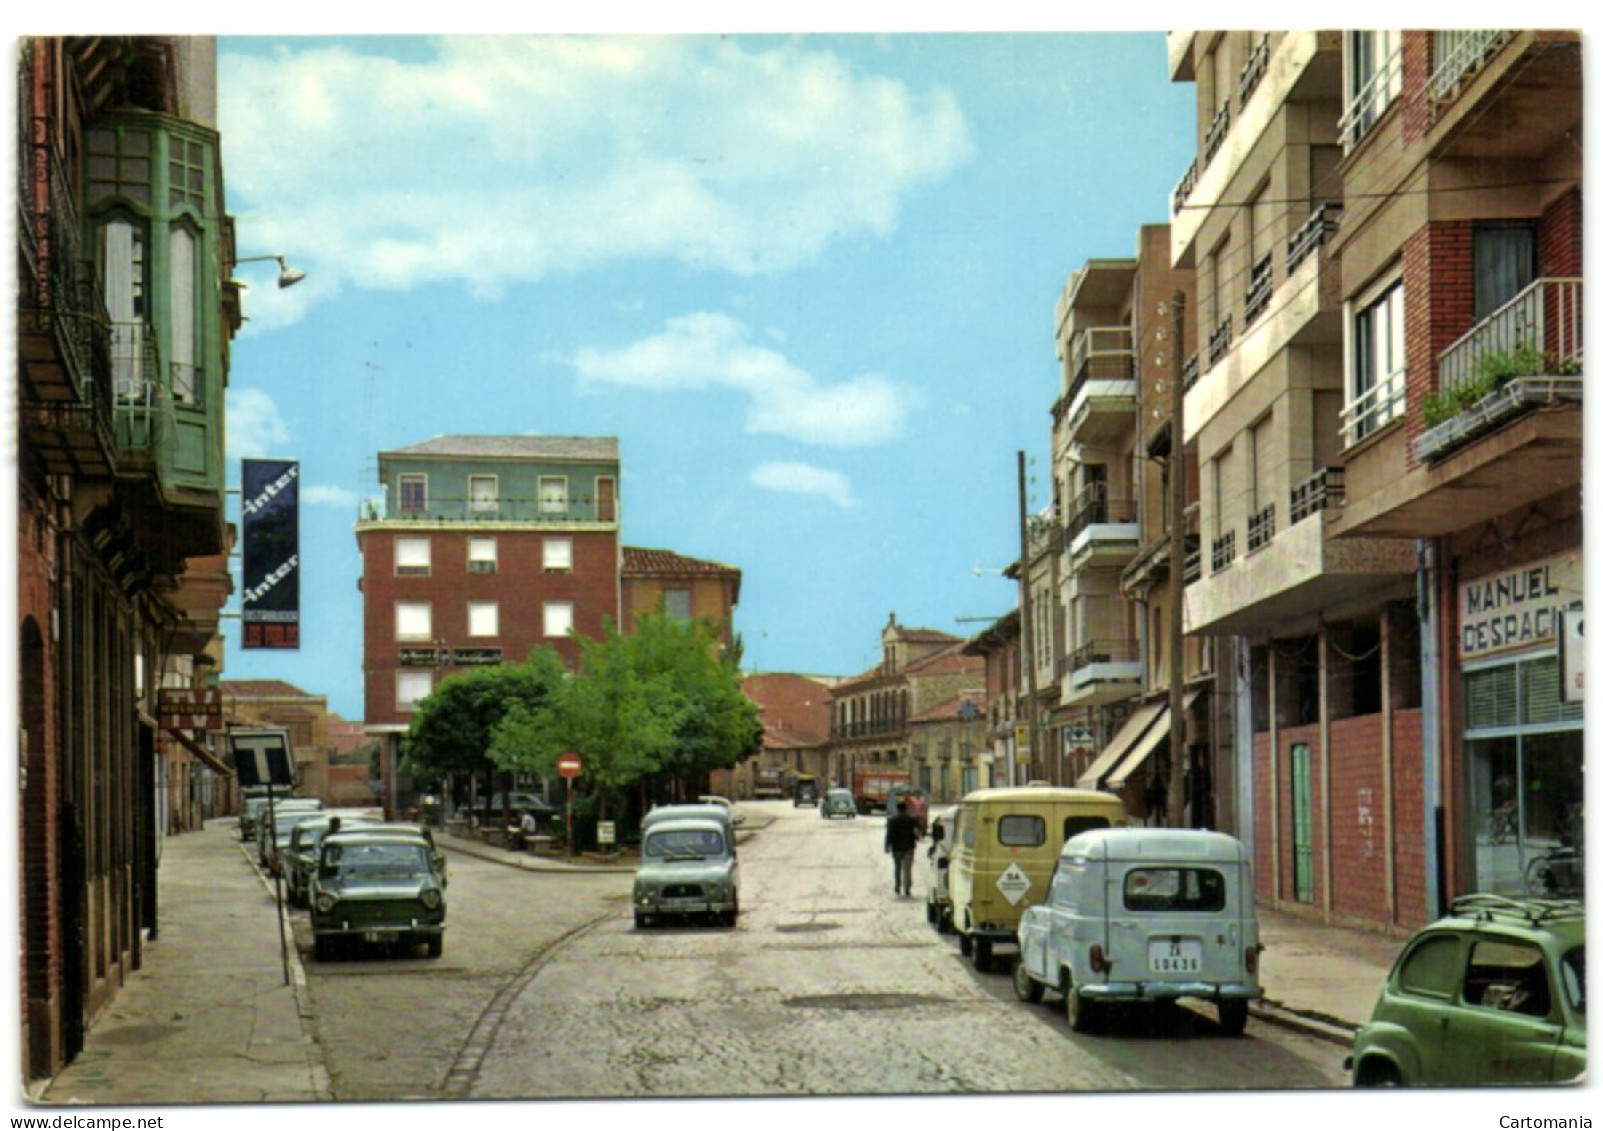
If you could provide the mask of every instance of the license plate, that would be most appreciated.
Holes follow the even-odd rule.
[[[1202,945],[1200,940],[1192,938],[1169,937],[1149,940],[1149,968],[1153,973],[1170,974],[1200,973],[1202,969]]]
[[[368,943],[383,943],[392,942],[398,939],[400,932],[391,930],[364,931],[364,941]]]

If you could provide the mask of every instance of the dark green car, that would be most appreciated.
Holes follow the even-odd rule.
[[[432,959],[442,955],[446,913],[444,879],[436,866],[429,842],[417,833],[379,832],[370,829],[324,835],[321,842],[317,868],[312,877],[308,894],[315,955],[319,961],[328,961],[346,944],[367,944],[413,948],[422,945]]]
[[[1580,1079],[1586,1068],[1584,911],[1580,900],[1550,900],[1479,894],[1455,899],[1450,916],[1421,929],[1400,953],[1367,1025],[1358,1032],[1347,1065],[1356,1086],[1438,1085],[1453,1086],[1563,1083]]]

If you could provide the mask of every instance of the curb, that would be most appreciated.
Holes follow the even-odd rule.
[[[1272,1001],[1255,1001],[1248,1004],[1251,1017],[1351,1050],[1358,1027],[1337,1019],[1292,1010]]]

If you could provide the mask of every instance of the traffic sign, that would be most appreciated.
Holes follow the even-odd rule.
[[[557,768],[560,775],[565,778],[574,778],[580,776],[583,766],[581,757],[577,753],[570,752],[560,755],[557,763]]]
[[[294,785],[294,764],[288,733],[282,730],[253,730],[233,729],[228,732],[228,738],[234,754],[235,770],[241,787],[259,786],[290,787]]]

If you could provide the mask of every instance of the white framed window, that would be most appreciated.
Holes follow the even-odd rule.
[[[495,538],[482,538],[477,537],[468,539],[468,572],[491,574],[496,573],[497,561],[497,544]]]
[[[395,608],[396,639],[400,641],[431,640],[433,635],[431,603],[424,601],[396,601]]]
[[[548,571],[557,571],[566,572],[571,571],[573,564],[572,550],[573,546],[571,538],[543,538],[542,543],[543,568]]]
[[[493,637],[498,635],[498,601],[476,601],[468,603],[468,632],[470,637]]]
[[[122,217],[114,217],[105,223],[102,235],[103,247],[104,300],[111,325],[111,359],[114,391],[119,401],[127,403],[149,403],[154,394],[153,375],[144,371],[145,322],[147,317],[145,286],[145,238],[143,230]]]
[[[420,701],[432,692],[432,672],[425,669],[396,672],[396,711],[415,711]]]
[[[172,229],[169,244],[169,283],[171,314],[171,355],[169,368],[174,402],[182,406],[197,407],[201,404],[202,383],[200,379],[198,338],[199,322],[196,316],[196,236],[188,227],[179,226]]]
[[[1400,95],[1402,86],[1401,30],[1344,31],[1344,113],[1340,123],[1341,140],[1349,150],[1365,135],[1391,103]]]
[[[475,515],[494,515],[498,513],[498,477],[494,475],[470,475],[469,480],[469,512]]]
[[[419,513],[427,510],[427,476],[420,473],[400,474],[398,481],[399,510],[403,513]]]
[[[548,601],[543,604],[543,635],[548,638],[559,638],[566,637],[574,623],[573,603],[569,601]]]
[[[429,537],[397,536],[395,540],[395,574],[406,576],[428,576],[431,571],[431,549]]]
[[[1403,413],[1406,395],[1406,373],[1404,287],[1399,273],[1393,273],[1347,304],[1346,366],[1347,404],[1343,411],[1343,435],[1346,446],[1355,445]]]
[[[568,481],[566,476],[540,476],[538,480],[538,510],[541,515],[558,514],[566,514],[569,508],[568,499]]]

